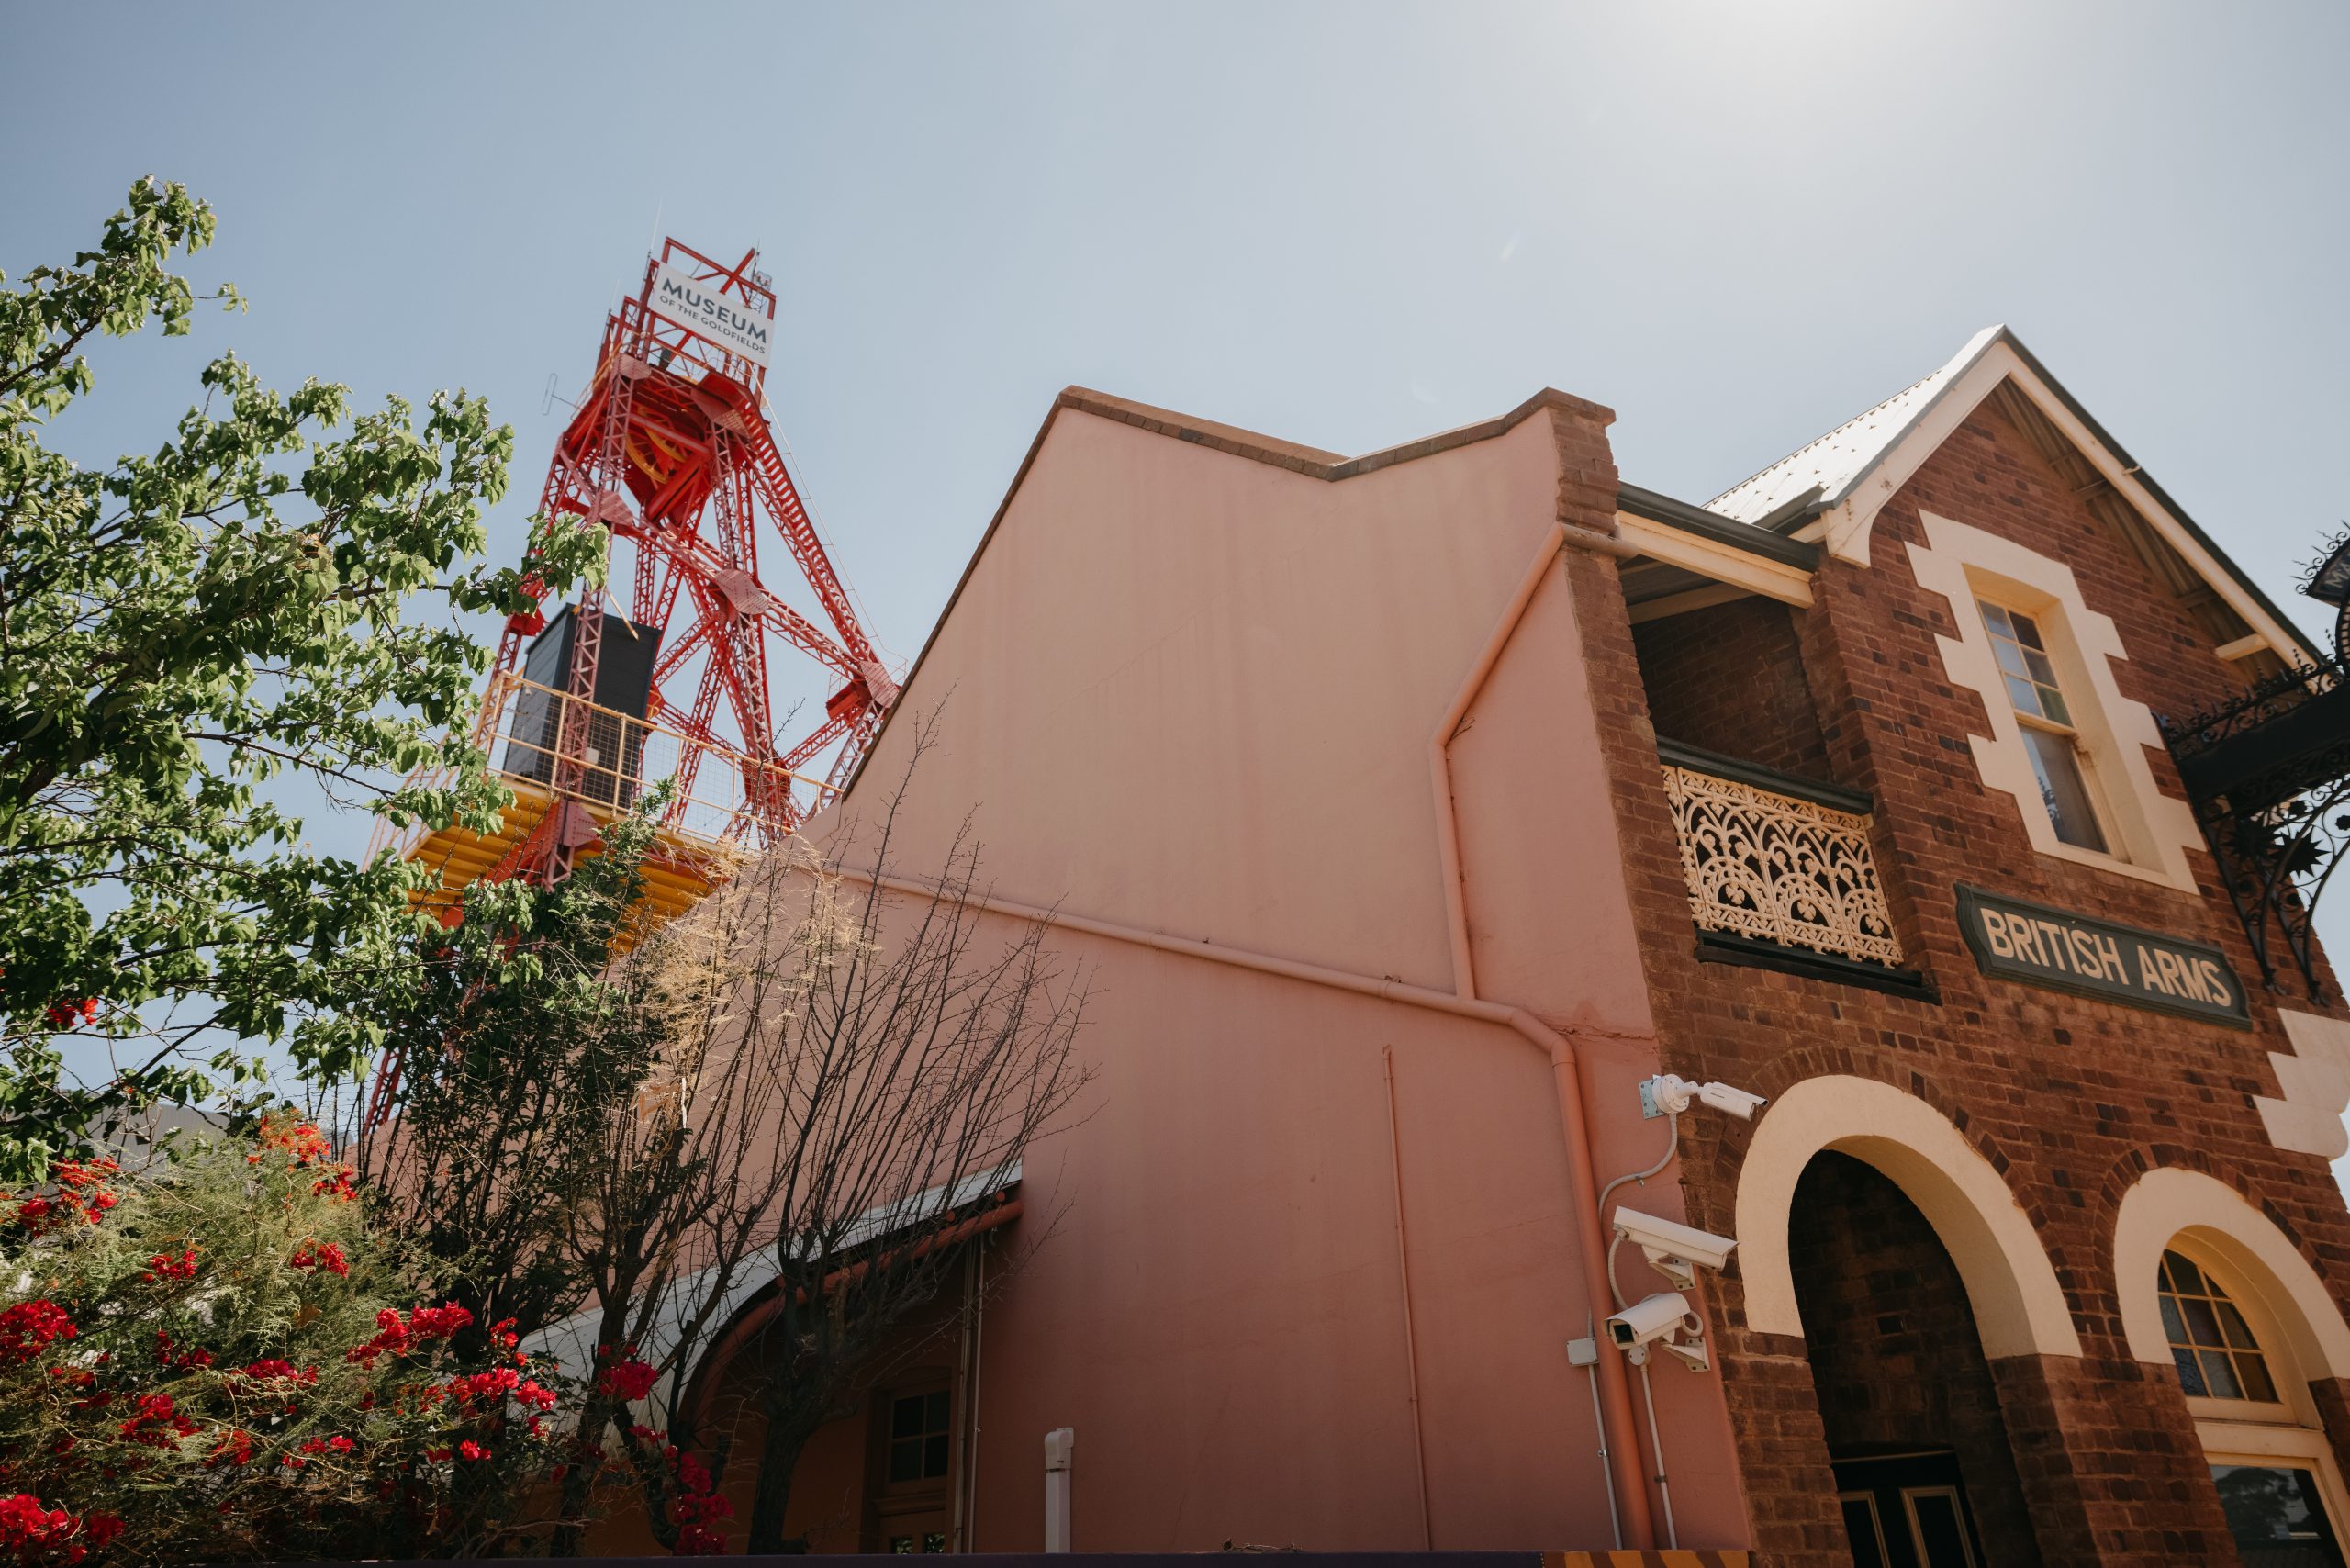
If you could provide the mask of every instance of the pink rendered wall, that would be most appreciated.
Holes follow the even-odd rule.
[[[1073,410],[1062,411],[843,810],[864,811],[903,769],[913,713],[941,711],[940,745],[917,785],[904,864],[914,868],[972,808],[1000,894],[1304,960],[1448,989],[1451,983],[1426,743],[1554,515],[1555,464],[1546,421],[1538,416],[1501,437],[1335,484]]]
[[[1065,931],[1055,945],[1092,969],[1091,1115],[1033,1154],[1015,1249],[1056,1226],[987,1315],[976,1545],[986,1551],[1040,1546],[1043,1433],[1075,1426],[1080,1550],[1185,1549],[1240,1540],[1327,1549],[1421,1544],[1382,1047],[1393,1047],[1429,1516],[1438,1547],[1596,1547],[1609,1540],[1587,1373],[1567,1365],[1564,1341],[1587,1331],[1562,1137],[1547,1058],[1510,1030]],[[916,713],[937,712],[938,734],[899,820],[896,869],[920,876],[970,812],[997,897],[1443,991],[1453,989],[1427,743],[1558,515],[1558,462],[1547,411],[1499,436],[1335,484],[1068,409],[1058,416],[840,817],[868,823],[905,767]],[[1661,1127],[1638,1121],[1630,1086],[1654,1068],[1652,1036],[1570,600],[1558,582],[1539,590],[1451,751],[1480,992],[1582,1031],[1601,1177],[1652,1160]],[[1658,1388],[1684,1545],[1740,1545],[1742,1525],[1718,1384],[1673,1370]],[[1679,1216],[1675,1188],[1645,1192],[1638,1205]]]
[[[1556,1025],[1648,1037],[1652,1031],[1639,952],[1624,902],[1621,855],[1570,592],[1555,558],[1448,748],[1478,994],[1529,1008]]]
[[[1041,1547],[1041,1436],[1063,1424],[1078,1430],[1076,1544],[1081,1551],[1195,1550],[1234,1540],[1326,1549],[1417,1548],[1420,1532],[1382,1047],[1393,1047],[1430,1510],[1437,1545],[1499,1547],[1606,1540],[1588,1386],[1565,1361],[1562,1304],[1578,1300],[1564,1159],[1542,1054],[1505,1030],[1117,944],[1070,935],[1062,949],[1095,968],[1098,1001],[1087,1052],[1099,1071],[1088,1119],[1027,1161],[1026,1215],[1002,1246],[1024,1249],[1054,1225],[986,1312],[977,1546],[1001,1551]]]

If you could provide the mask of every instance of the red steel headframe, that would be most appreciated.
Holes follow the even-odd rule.
[[[730,267],[670,239],[647,263],[642,290],[609,318],[592,383],[556,444],[540,506],[544,528],[602,524],[635,550],[625,619],[662,631],[648,720],[742,756],[745,811],[734,832],[752,838],[790,830],[812,804],[793,799],[789,777],[832,750],[831,782],[845,781],[898,693],[819,537],[762,409],[766,366],[711,323],[731,313],[738,330],[772,344],[776,299],[751,251]],[[555,749],[553,809],[492,874],[559,881],[595,830],[576,801],[610,588],[581,594],[567,686],[571,696]],[[837,683],[818,720],[794,737],[779,734],[769,683],[769,644],[814,661]],[[815,622],[770,592],[760,577],[756,524],[763,515],[782,541],[828,627]],[[495,667],[511,673],[546,617],[538,610],[509,619]],[[692,747],[681,758],[672,811],[683,809],[702,754]],[[666,300],[656,291],[665,272],[692,287]],[[722,701],[738,736],[726,742],[715,729]]]

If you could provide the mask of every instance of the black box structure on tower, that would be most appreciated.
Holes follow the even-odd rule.
[[[580,756],[579,792],[587,800],[624,809],[632,805],[642,790],[643,748],[651,727],[645,721],[661,632],[592,610],[584,613],[602,618],[603,629],[597,660],[593,696]],[[524,657],[523,678],[532,684],[518,697],[501,768],[509,775],[546,784],[553,780],[562,726],[562,693],[568,689],[580,613],[579,607],[565,605],[531,644]]]

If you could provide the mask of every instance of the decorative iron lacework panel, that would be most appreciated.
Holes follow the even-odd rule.
[[[1699,928],[1894,967],[1902,960],[1866,836],[1869,818],[1669,764],[1663,767],[1695,921]]]

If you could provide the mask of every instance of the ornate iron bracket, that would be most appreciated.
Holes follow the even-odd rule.
[[[2350,533],[2344,533],[2310,565],[2302,591],[2337,608],[2336,656],[2270,676],[2237,698],[2181,720],[2161,717],[2160,726],[2266,981],[2274,990],[2285,962],[2297,967],[2312,1000],[2324,1000],[2311,925],[2317,904],[2350,842],[2350,682],[2343,660],[2350,651]]]

